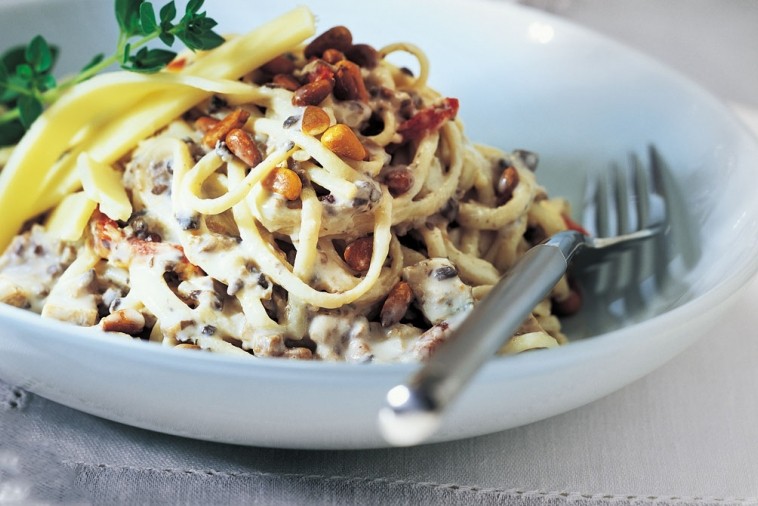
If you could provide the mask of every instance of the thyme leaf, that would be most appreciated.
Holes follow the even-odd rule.
[[[154,46],[159,43],[170,48],[178,38],[191,51],[214,49],[225,40],[214,29],[218,23],[201,10],[204,0],[190,0],[181,17],[177,19],[178,12],[175,2],[171,0],[156,11],[152,2],[143,0],[114,0],[115,17],[119,30],[116,50],[109,56],[99,54],[92,58],[79,73],[60,82],[56,81],[53,72],[59,51],[40,35],[35,36],[26,46],[13,47],[0,56],[0,146],[15,144],[38,116],[68,88],[93,76],[115,64],[128,71],[151,73],[160,71],[176,57],[177,53],[169,49]]]

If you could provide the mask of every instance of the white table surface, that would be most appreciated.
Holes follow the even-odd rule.
[[[659,503],[692,504],[758,504],[758,314],[758,280],[752,281],[719,327],[662,368],[618,392],[574,411],[520,428],[468,440],[412,448],[364,451],[303,451],[248,448],[193,441],[148,432],[82,414],[0,382],[0,504],[213,504],[505,504],[605,504]],[[735,0],[696,0],[656,2],[641,0],[522,0],[607,33],[640,48],[679,68],[728,102],[758,133],[758,2]]]

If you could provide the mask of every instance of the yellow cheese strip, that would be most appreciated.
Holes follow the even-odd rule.
[[[54,205],[68,193],[75,190],[76,179],[71,176],[74,166],[71,160],[59,165],[59,173],[46,174],[62,155],[73,148],[80,152],[85,150],[84,146],[72,146],[72,139],[81,140],[93,159],[110,165],[141,141],[211,94],[207,91],[189,88],[167,89],[168,78],[133,74],[116,73],[99,76],[76,86],[49,108],[31,127],[12,154],[0,176],[0,213],[4,218],[4,225],[0,230],[0,250],[4,249],[23,223],[37,213]],[[303,41],[315,32],[313,15],[306,7],[299,7],[242,37],[234,39],[203,55],[183,72],[184,77],[205,76],[214,79],[236,79]],[[71,185],[62,191],[59,187],[63,181]],[[88,137],[81,134],[86,127],[92,133]],[[54,193],[53,199],[45,193]],[[46,204],[41,210],[40,201]]]
[[[47,172],[44,181],[38,186],[39,195],[28,216],[35,216],[45,211],[53,206],[69,193],[76,190],[81,186],[78,174],[73,168],[80,154],[87,150],[92,157],[91,147],[97,140],[93,132],[97,130],[88,125],[85,132],[83,130],[82,140],[55,162]],[[261,93],[259,88],[236,81],[228,80],[211,79],[165,73],[146,77],[153,86],[158,80],[165,85],[165,89],[175,91],[179,88],[196,89],[238,98],[244,98],[245,102],[260,99],[264,99],[268,96]],[[125,73],[120,73],[125,79],[132,80],[132,74]],[[119,124],[119,128],[131,128],[130,125]],[[152,95],[148,95],[142,101],[148,101]],[[115,158],[107,163],[112,163],[119,157]]]
[[[46,221],[45,228],[50,235],[58,239],[66,241],[76,241],[81,237],[82,233],[97,205],[97,203],[89,198],[84,192],[77,192],[66,196],[56,208],[52,212]]]
[[[232,39],[203,57],[182,72],[188,76],[200,76],[219,79],[236,79],[259,67],[284,52],[293,48],[315,32],[314,17],[306,7],[299,7],[251,32],[243,37]],[[91,153],[93,157],[107,163],[117,160],[135,146],[138,141],[150,135],[211,94],[203,89],[172,89],[157,93],[128,114],[116,119],[95,140]]]
[[[38,118],[17,145],[0,175],[0,213],[5,224],[0,231],[0,249],[4,248],[23,222],[32,217],[28,212],[43,190],[47,172],[70,147],[71,139],[80,136],[80,132],[90,123],[100,123],[110,114],[121,112],[121,108],[130,106],[146,93],[141,86],[135,86],[135,82],[140,82],[149,87],[143,76],[138,75],[125,79],[122,73],[99,76],[72,89]],[[114,96],[121,97],[114,101]]]
[[[127,221],[132,214],[132,206],[121,180],[121,174],[111,167],[93,159],[86,153],[82,153],[77,160],[77,169],[84,191],[89,198],[99,204],[101,212],[113,220]]]
[[[112,163],[122,157],[139,142],[170,122],[187,110],[213,93],[244,95],[244,90],[215,86],[209,82],[192,81],[191,77],[205,77],[213,79],[237,79],[300,43],[315,32],[314,17],[306,7],[299,7],[258,28],[244,36],[232,39],[212,51],[205,53],[181,73],[190,88],[178,89],[174,86],[148,95],[136,106],[131,108],[128,114],[119,115],[87,142],[87,149],[93,158],[106,163]],[[54,198],[53,203],[67,193],[76,189],[52,185],[42,194],[48,206],[51,199],[44,194],[49,192]],[[45,207],[35,205],[37,212],[44,211]]]
[[[40,173],[43,181],[51,178],[46,169],[53,166],[60,157],[76,143],[80,143],[91,136],[114,118],[133,110],[134,106],[158,90],[170,90],[180,86],[202,88],[221,88],[224,92],[243,93],[251,88],[240,83],[218,83],[218,81],[166,73],[154,75],[147,75],[124,72],[115,72],[97,76],[74,87],[66,93],[40,116],[9,156],[5,169],[0,174],[0,196],[5,197],[7,187],[20,178],[28,177],[33,173]],[[25,194],[25,201],[30,196]]]

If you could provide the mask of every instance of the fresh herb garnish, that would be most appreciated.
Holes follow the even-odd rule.
[[[25,131],[42,111],[43,95],[46,91],[56,87],[56,82],[51,72],[57,56],[57,50],[50,47],[43,37],[37,35],[26,47],[13,48],[0,57],[0,106],[11,110],[0,115],[0,145],[5,145],[13,141]],[[7,118],[7,125],[1,121]],[[13,68],[13,72],[8,71]]]
[[[115,64],[126,70],[144,73],[153,73],[162,69],[176,57],[177,53],[167,49],[146,46],[157,39],[170,48],[178,38],[190,51],[213,49],[223,43],[224,39],[213,30],[218,23],[200,10],[205,0],[191,0],[187,3],[184,14],[176,21],[177,9],[173,0],[162,7],[157,13],[151,2],[142,0],[115,0],[115,15],[120,30],[116,50],[111,56],[99,54],[83,67],[79,73],[58,83],[53,75],[58,50],[38,34],[26,46],[12,48],[0,57],[0,146],[11,145],[17,142],[38,116],[68,88],[93,76]]]

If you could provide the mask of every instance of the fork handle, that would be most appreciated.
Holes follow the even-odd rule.
[[[556,234],[544,242],[530,249],[471,312],[456,331],[408,381],[391,389],[386,396],[386,405],[379,413],[380,429],[385,439],[391,444],[402,446],[421,443],[437,429],[443,411],[463,389],[471,378],[517,329],[537,304],[546,297],[567,270],[569,262],[575,253],[584,244],[584,235],[574,231],[566,231]]]

